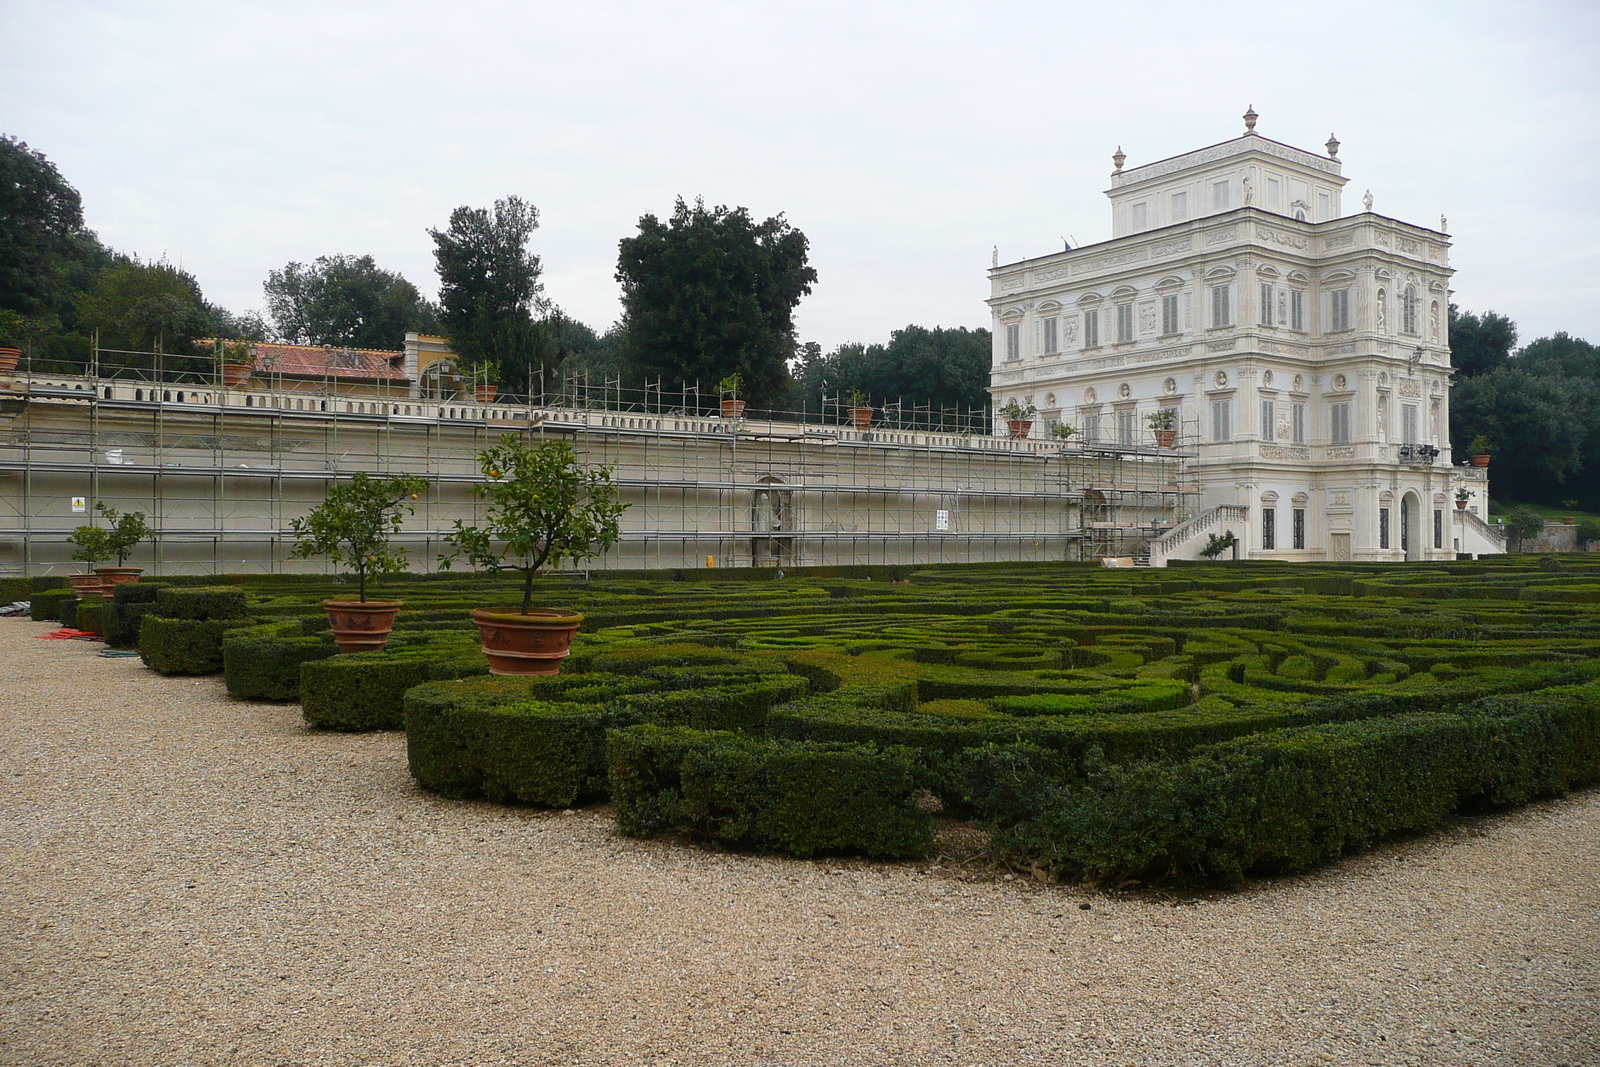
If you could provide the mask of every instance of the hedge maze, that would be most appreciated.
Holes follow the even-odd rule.
[[[405,729],[411,774],[442,796],[561,807],[609,800],[625,835],[675,834],[803,856],[846,851],[887,858],[927,854],[938,817],[966,818],[993,832],[992,850],[1010,862],[1070,879],[1218,878],[1303,870],[1397,834],[1426,831],[1455,813],[1519,804],[1600,779],[1600,562],[1517,558],[1410,566],[1223,564],[1109,572],[1075,565],[847,569],[782,578],[759,572],[598,574],[591,583],[542,578],[541,603],[584,611],[588,620],[559,676],[491,678],[466,611],[509,600],[509,584],[474,578],[409,578],[384,585],[406,604],[387,650],[337,657],[318,601],[348,591],[322,578],[156,579],[119,587],[102,611],[108,640],[138,645],[151,668],[175,674],[225,670],[229,694],[247,700],[299,700],[309,725],[334,730]]]

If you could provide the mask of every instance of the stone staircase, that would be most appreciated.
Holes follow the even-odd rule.
[[[1202,546],[1208,533],[1219,533],[1228,526],[1240,528],[1233,530],[1243,543],[1245,539],[1244,527],[1248,522],[1250,508],[1246,505],[1224,504],[1209,509],[1150,542],[1146,555],[1145,566],[1164,567],[1168,558],[1195,558],[1197,551],[1191,555],[1189,550],[1194,549],[1197,538]]]

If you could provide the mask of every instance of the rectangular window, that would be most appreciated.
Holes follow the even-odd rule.
[[[1338,445],[1349,444],[1351,440],[1351,427],[1350,422],[1351,406],[1348,401],[1330,404],[1330,440],[1332,444]]]
[[[1351,290],[1347,288],[1330,292],[1330,319],[1328,327],[1329,332],[1345,331],[1351,329],[1350,318],[1350,302]]]
[[[1433,512],[1433,547],[1436,549],[1442,548],[1443,534],[1443,511],[1436,508]]]
[[[1274,437],[1274,429],[1275,405],[1273,400],[1262,399],[1260,403],[1260,413],[1261,419],[1260,432],[1262,441],[1272,441]]]
[[[1179,324],[1178,309],[1179,299],[1177,294],[1162,296],[1162,335],[1167,336],[1174,335],[1179,332]]]
[[[1418,407],[1414,405],[1402,405],[1401,409],[1402,421],[1402,444],[1413,445],[1418,442]]]
[[[1044,354],[1055,354],[1059,352],[1059,341],[1058,318],[1050,317],[1043,320],[1042,337],[1042,350]]]
[[[1274,550],[1276,546],[1276,508],[1263,508],[1262,515],[1262,549],[1267,550]]]
[[[1098,311],[1094,310],[1084,311],[1084,348],[1094,348],[1099,346],[1098,331]]]
[[[1148,203],[1133,204],[1131,210],[1131,224],[1134,231],[1142,231],[1148,227]]]
[[[1083,421],[1083,436],[1085,441],[1092,444],[1100,443],[1100,431],[1101,415],[1097,413],[1084,414]]]
[[[1290,294],[1290,325],[1293,330],[1303,332],[1305,331],[1305,321],[1304,292],[1294,289]]]
[[[1305,523],[1305,509],[1297,509],[1292,511],[1292,545],[1294,549],[1301,550],[1306,548]]]
[[[1016,360],[1020,358],[1020,324],[1011,324],[1006,326],[1006,360]]]
[[[1292,441],[1296,444],[1305,444],[1305,403],[1296,402],[1292,406],[1291,414],[1292,418]]]
[[[1390,508],[1379,508],[1379,548],[1386,550],[1390,548]]]
[[[1221,181],[1213,184],[1213,211],[1226,211],[1229,206],[1229,182]]]
[[[1268,194],[1268,207],[1272,209],[1279,209],[1281,205],[1281,184],[1277,178],[1268,178],[1267,184]]]
[[[1211,288],[1212,322],[1212,327],[1223,327],[1231,325],[1231,287],[1227,285],[1220,285]]]
[[[1211,406],[1212,424],[1212,441],[1217,442],[1227,442],[1231,440],[1231,401],[1226,399],[1212,400]]]
[[[1329,193],[1318,193],[1318,208],[1319,210],[1318,221],[1328,221],[1331,216],[1331,199]]]
[[[1127,343],[1133,341],[1133,307],[1131,303],[1117,305],[1117,343]]]
[[[1261,284],[1260,289],[1261,303],[1259,321],[1261,325],[1272,326],[1274,321],[1273,312],[1274,288],[1269,284]]]
[[[1175,223],[1185,221],[1187,217],[1187,192],[1178,192],[1171,195],[1171,221]]]
[[[1135,444],[1136,421],[1135,411],[1118,411],[1117,417],[1118,444],[1124,446],[1131,447]]]

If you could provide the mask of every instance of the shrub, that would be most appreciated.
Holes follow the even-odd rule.
[[[105,618],[104,638],[107,644],[117,648],[132,648],[137,646],[140,627],[145,616],[154,612],[157,594],[163,583],[142,578],[139,582],[116,584]]]
[[[932,842],[932,816],[917,805],[919,774],[912,752],[859,745],[775,741],[727,732],[703,732],[681,727],[642,725],[607,734],[607,762],[620,832],[634,836],[649,836],[669,829],[743,847],[777,850],[800,856],[851,851],[881,858],[925,855]]]
[[[456,642],[405,647],[402,643],[383,651],[307,659],[300,663],[300,691],[303,714],[309,726],[345,731],[403,729],[405,691],[425,681],[460,678],[487,674],[488,664],[477,643]]]
[[[248,601],[246,591],[235,586],[195,587],[166,586],[158,589],[156,600],[156,614],[169,619],[182,619],[198,621],[239,618],[248,614]]]
[[[145,664],[161,673],[171,675],[203,675],[217,672],[223,668],[222,643],[223,635],[230,629],[251,625],[250,619],[195,619],[171,618],[152,614],[144,617],[140,626],[138,649]]]
[[[233,699],[272,701],[300,700],[301,664],[311,661],[325,659],[338,653],[337,647],[327,633],[307,634],[300,620],[230,630],[223,639],[223,662],[228,693]]]
[[[30,600],[33,590],[33,580],[25,577],[0,578],[0,606],[5,606],[15,602]]]
[[[103,596],[89,596],[84,598],[77,604],[75,625],[77,629],[103,636],[105,631],[105,619],[110,602]]]
[[[49,589],[33,593],[30,602],[30,618],[35,621],[60,620],[62,606],[65,602],[76,599],[76,594],[70,589]]]

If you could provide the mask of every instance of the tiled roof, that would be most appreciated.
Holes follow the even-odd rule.
[[[255,372],[266,375],[277,374],[294,377],[320,377],[329,376],[345,379],[406,381],[404,351],[373,350],[279,344],[262,342],[251,345],[255,355]]]

